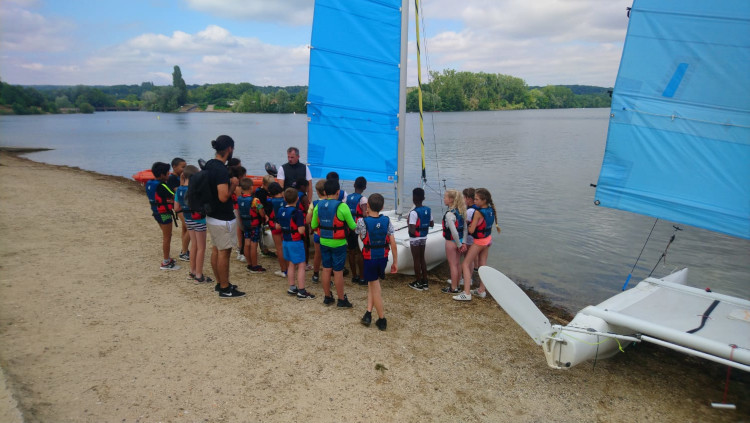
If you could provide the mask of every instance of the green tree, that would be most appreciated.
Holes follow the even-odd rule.
[[[173,86],[177,91],[177,96],[176,100],[178,105],[178,107],[186,104],[188,96],[187,88],[184,80],[181,73],[179,66],[174,66],[173,77]]]
[[[79,111],[82,113],[89,114],[93,114],[95,110],[94,106],[88,103],[84,102],[79,105]]]

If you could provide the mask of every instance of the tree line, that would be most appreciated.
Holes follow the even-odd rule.
[[[168,112],[176,111],[185,105],[191,105],[204,110],[212,104],[215,110],[252,113],[306,113],[307,86],[273,86],[261,87],[248,83],[227,83],[196,85],[186,85],[179,66],[174,66],[172,86],[156,86],[151,82],[144,82],[138,85],[88,86],[44,86],[26,87],[8,84],[0,80],[0,113],[11,114],[30,114],[75,112],[92,113],[96,110],[138,110]],[[431,82],[422,85],[424,111],[459,111],[599,107],[609,107],[611,101],[608,88],[574,85],[562,86],[529,87],[521,78],[500,74],[461,72],[445,70],[441,72],[431,72]],[[418,111],[418,93],[416,88],[410,88],[407,94],[407,111]]]

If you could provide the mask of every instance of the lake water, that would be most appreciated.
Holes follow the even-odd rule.
[[[488,187],[498,210],[502,234],[494,238],[488,264],[544,292],[554,301],[574,311],[588,304],[595,304],[619,291],[655,221],[651,218],[593,205],[594,189],[588,185],[597,181],[605,144],[609,109],[569,109],[565,110],[543,110],[426,114],[425,133],[428,178],[427,205],[431,206],[437,222],[442,214],[442,198],[438,192],[444,180],[448,188]],[[264,162],[285,163],[287,146],[298,146],[303,162],[306,156],[306,115],[274,115],[211,113],[163,114],[144,112],[105,112],[89,115],[0,116],[0,146],[47,147],[55,150],[26,155],[33,160],[79,167],[103,173],[128,177],[158,161],[168,162],[177,155],[191,163],[213,157],[210,141],[220,134],[230,134],[237,142],[235,154],[251,174],[263,174]],[[750,242],[679,224],[682,229],[667,252],[666,265],[659,265],[654,273],[659,276],[683,267],[690,267],[689,284],[745,298],[750,290]],[[672,222],[659,221],[633,275],[632,285],[649,274],[673,233]],[[405,187],[420,186],[418,115],[408,114]],[[367,193],[382,192],[392,203],[393,187],[387,184],[369,184]],[[352,190],[352,182],[343,181],[344,188]],[[144,214],[148,212],[144,198]]]

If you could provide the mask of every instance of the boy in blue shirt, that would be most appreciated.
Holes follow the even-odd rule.
[[[380,281],[388,262],[389,249],[393,256],[393,262],[391,268],[391,273],[397,273],[397,251],[393,226],[389,218],[380,214],[384,204],[384,197],[376,192],[368,198],[367,216],[357,221],[356,233],[362,238],[363,244],[362,254],[364,259],[364,269],[361,277],[368,285],[367,310],[361,320],[362,325],[369,326],[371,322],[371,313],[374,306],[379,317],[375,325],[382,331],[386,330],[387,322],[384,313]]]
[[[316,296],[306,291],[305,286],[305,255],[303,237],[305,230],[304,216],[297,206],[298,196],[297,190],[293,188],[287,188],[284,192],[284,196],[285,206],[280,208],[276,217],[276,228],[282,231],[283,238],[282,242],[283,256],[288,262],[287,271],[287,276],[289,284],[288,294],[297,296],[299,300],[310,299],[314,299]],[[295,286],[295,270],[297,275],[297,282]]]
[[[166,184],[170,167],[169,163],[155,162],[152,166],[152,172],[156,178],[147,182],[145,187],[148,198],[151,205],[153,217],[159,225],[162,233],[162,243],[163,259],[160,268],[162,270],[179,270],[180,268],[170,256],[170,248],[172,233],[173,213],[174,193]]]

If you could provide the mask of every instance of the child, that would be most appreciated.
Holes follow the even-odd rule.
[[[308,190],[309,184],[308,180],[301,178],[296,182],[296,188],[298,191],[298,200],[297,205],[303,215],[305,222],[305,233],[303,234],[303,238],[305,257],[305,270],[311,270],[314,268],[309,265],[309,253],[310,239],[309,235],[311,231],[309,227],[307,218],[308,216],[308,211],[311,201],[308,195]]]
[[[347,251],[345,230],[346,226],[351,230],[357,229],[348,206],[337,200],[340,191],[339,180],[327,179],[324,186],[326,198],[319,201],[314,209],[311,224],[312,230],[320,228],[321,258],[322,256],[323,274],[322,283],[325,295],[323,304],[328,305],[333,303],[334,299],[330,291],[331,272],[334,274],[334,281],[338,297],[337,308],[351,308],[352,306],[344,292],[343,272]]]
[[[288,261],[287,275],[289,284],[288,294],[297,296],[299,300],[310,299],[314,299],[316,296],[306,291],[305,286],[305,275],[304,248],[303,235],[305,231],[304,218],[297,205],[299,198],[297,190],[293,188],[287,188],[284,192],[283,197],[286,204],[279,209],[276,221],[276,229],[283,231],[283,255]],[[297,282],[295,287],[295,270],[297,275]]]
[[[284,205],[283,190],[280,184],[273,182],[269,184],[268,190],[270,198],[269,202],[271,205],[271,212],[269,218],[269,224],[275,246],[277,258],[281,269],[273,273],[280,277],[287,277],[287,262],[283,256],[282,239],[282,230],[276,228],[277,219],[280,208]]]
[[[374,305],[379,318],[375,323],[379,330],[384,331],[387,326],[381,293],[380,278],[384,273],[387,265],[389,248],[393,255],[393,262],[391,268],[391,273],[397,273],[397,250],[395,240],[393,236],[394,229],[388,217],[380,214],[384,204],[384,199],[382,195],[375,193],[368,198],[367,216],[357,221],[356,233],[360,235],[363,241],[364,270],[361,277],[368,283],[368,291],[367,310],[361,320],[362,325],[369,326],[371,322],[371,313]]]
[[[150,202],[154,218],[159,225],[162,233],[162,243],[163,259],[160,268],[162,270],[178,270],[180,268],[170,256],[170,248],[172,233],[174,192],[166,185],[170,165],[162,162],[155,162],[151,169],[155,179],[149,180],[146,184],[146,192]]]
[[[261,273],[267,270],[258,264],[257,255],[257,246],[261,236],[261,231],[262,223],[265,219],[265,213],[262,205],[259,200],[251,195],[253,184],[252,180],[248,178],[243,178],[240,182],[241,193],[238,199],[238,207],[240,227],[243,232],[244,244],[244,257],[248,258],[250,263],[246,267],[249,272],[254,273]]]
[[[237,158],[232,158],[229,162],[228,169],[229,167],[230,177],[236,177],[240,182],[246,177],[246,169],[240,164],[240,160]],[[237,240],[238,238],[237,260],[244,263],[246,259],[243,253],[244,239],[243,232],[241,225],[237,225]],[[241,194],[241,189],[239,184],[231,195],[231,199],[235,216],[239,222],[238,199]],[[233,166],[232,163],[236,163]]]
[[[313,283],[319,283],[319,272],[321,265],[320,236],[320,229],[318,228],[313,233],[314,254],[313,273],[312,279]],[[307,226],[310,226],[314,209],[317,205],[319,201],[325,198],[325,189],[324,191],[325,180],[320,179],[315,186],[319,199],[312,202],[309,207],[306,222]]]
[[[480,266],[485,265],[489,249],[492,242],[492,225],[494,224],[499,234],[500,229],[496,222],[496,210],[488,189],[480,188],[475,191],[474,202],[476,209],[469,224],[468,232],[473,238],[473,243],[468,249],[462,267],[464,280],[467,281],[471,278],[474,259],[478,257]],[[486,290],[480,278],[479,288],[475,290],[470,290],[470,284],[465,283],[463,292],[453,297],[454,300],[461,301],[470,301],[473,293],[481,298],[486,298]]]
[[[177,188],[181,185],[181,176],[186,166],[186,161],[179,157],[175,157],[171,162],[173,173],[169,175],[167,182],[167,186],[176,193]],[[189,261],[189,245],[190,239],[188,234],[184,216],[182,214],[178,214],[180,220],[182,224],[181,229],[181,251],[178,258],[183,261]]]
[[[457,294],[460,292],[458,288],[458,283],[460,276],[460,258],[464,236],[464,231],[466,216],[466,207],[463,200],[463,196],[457,191],[452,189],[446,191],[444,195],[444,204],[448,209],[443,218],[443,235],[445,242],[446,257],[449,264],[451,279],[451,286],[441,289],[443,293]]]
[[[363,285],[367,283],[361,277],[363,274],[363,260],[356,232],[351,232],[347,235],[348,251],[348,259],[350,267],[352,270],[352,283]],[[367,203],[367,197],[362,195],[367,186],[367,182],[365,178],[361,176],[356,178],[354,184],[355,192],[346,196],[346,203],[350,210],[353,217],[357,221],[366,215]]]
[[[423,291],[430,289],[428,285],[426,264],[425,257],[426,239],[429,229],[434,226],[430,208],[422,205],[425,198],[425,191],[421,188],[415,188],[413,191],[413,200],[415,207],[409,212],[408,223],[408,227],[410,238],[410,248],[413,259],[416,280],[408,285],[413,289]]]
[[[175,193],[176,204],[174,209],[184,217],[184,222],[183,226],[187,227],[187,231],[190,239],[190,252],[189,256],[190,266],[190,270],[188,276],[188,280],[194,280],[196,284],[205,283],[213,283],[213,279],[203,274],[203,264],[205,255],[206,241],[206,228],[205,217],[201,217],[200,213],[193,214],[189,209],[186,195],[190,178],[199,171],[197,167],[191,165],[184,168],[180,178],[181,184]]]
[[[262,179],[262,183],[261,187],[257,188],[253,196],[259,200],[264,209],[266,220],[270,215],[272,208],[270,203],[268,200],[268,188],[271,183],[277,181],[273,175],[267,174]],[[261,228],[260,244],[261,254],[270,257],[276,257],[275,253],[271,252],[265,244],[263,233],[263,228]]]

